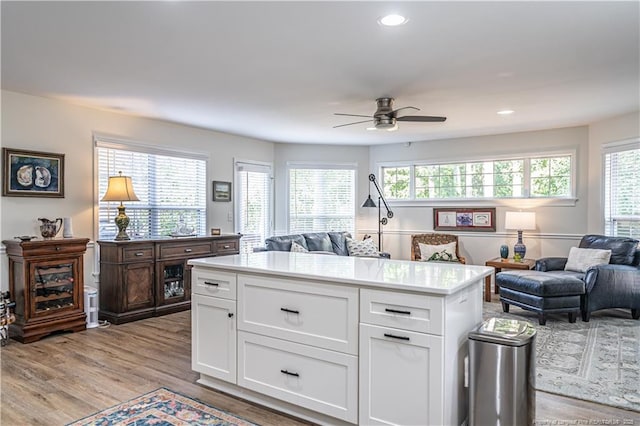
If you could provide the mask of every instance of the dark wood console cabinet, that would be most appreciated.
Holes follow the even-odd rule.
[[[235,254],[239,254],[239,243],[240,235],[222,235],[220,236],[176,238],[122,241],[100,240],[100,271],[99,318],[118,324],[136,320],[191,309],[191,267],[186,264],[188,259]]]
[[[74,238],[31,241],[4,241],[9,261],[9,289],[11,297],[16,303],[15,311],[16,321],[8,326],[10,336],[23,343],[33,342],[51,333],[61,331],[81,331],[86,329],[86,315],[84,311],[84,295],[83,258],[89,239]]]

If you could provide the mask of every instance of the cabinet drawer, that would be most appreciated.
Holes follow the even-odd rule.
[[[213,254],[211,242],[191,242],[193,243],[171,244],[164,244],[160,245],[160,258],[183,257],[192,257]]]
[[[192,269],[192,293],[217,297],[227,299],[236,300],[236,274],[227,272],[217,271],[196,267]]]
[[[153,259],[154,255],[153,246],[138,246],[140,247],[123,248],[123,261],[140,261]]]
[[[376,325],[392,327],[407,330],[438,335],[443,335],[443,307],[444,299],[432,296],[400,293],[379,290],[361,289],[360,322]]]
[[[238,253],[239,249],[239,240],[223,240],[221,241],[214,241],[214,250],[216,254],[220,255],[229,254],[233,254]]]
[[[239,329],[310,345],[357,355],[358,317],[358,289],[327,284],[243,275],[238,275],[238,299]]]
[[[244,332],[238,332],[238,385],[313,410],[353,423],[357,423],[357,404],[358,358],[354,356]]]

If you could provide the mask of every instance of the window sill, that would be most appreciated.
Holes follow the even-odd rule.
[[[438,200],[391,200],[387,199],[387,203],[393,207],[441,207],[454,206],[458,207],[462,205],[472,207],[493,207],[497,205],[502,206],[518,208],[548,207],[572,207],[576,205],[578,198],[520,198],[498,199],[471,199],[467,198]]]

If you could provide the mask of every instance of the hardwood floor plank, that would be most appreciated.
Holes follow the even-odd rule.
[[[0,425],[64,425],[161,387],[165,387],[261,425],[268,426],[297,426],[310,424],[269,409],[207,388],[195,383],[198,376],[191,368],[190,311],[147,319],[111,327],[91,329],[84,332],[54,335],[30,344],[21,344],[13,340],[0,350],[1,365],[0,374]],[[640,424],[640,413],[537,391],[536,396],[536,416],[539,425],[551,425],[555,422],[600,421]]]

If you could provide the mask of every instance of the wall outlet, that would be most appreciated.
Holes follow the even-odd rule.
[[[231,222],[233,221],[233,214],[232,212],[228,212],[228,221]]]

